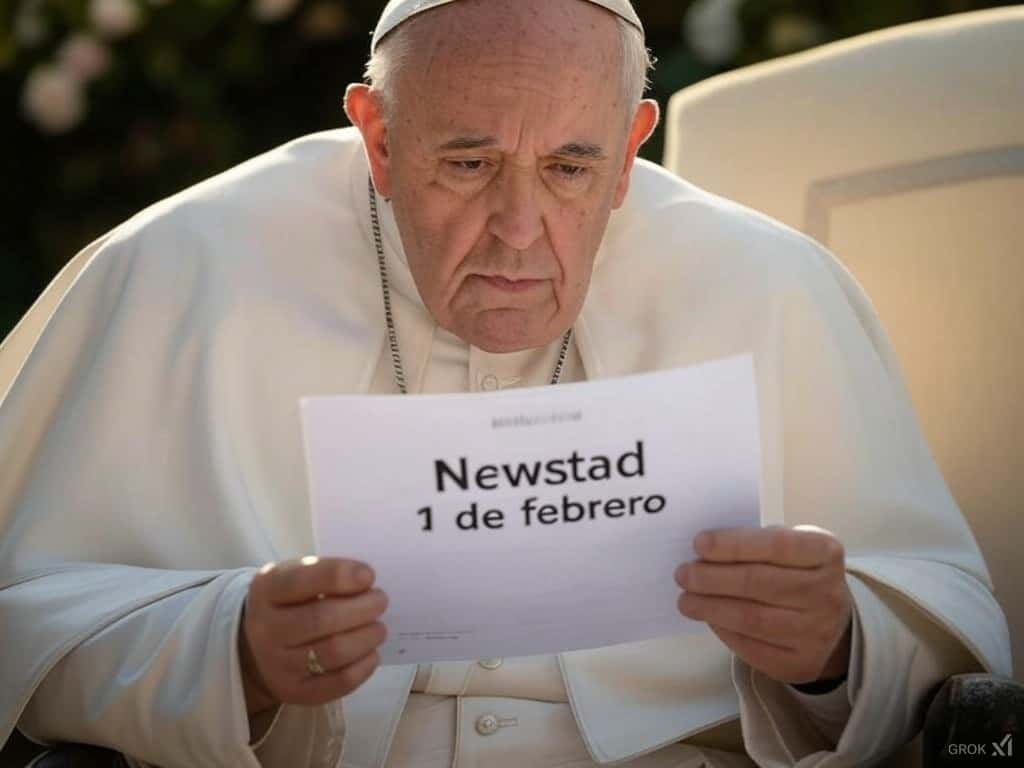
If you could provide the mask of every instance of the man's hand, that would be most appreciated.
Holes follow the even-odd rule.
[[[678,600],[678,609],[685,616],[708,623],[717,636],[743,661],[776,681],[797,684],[844,676],[848,667],[853,601],[845,580],[844,549],[838,540],[827,532],[807,525],[793,529],[778,527],[759,529],[724,529],[701,532],[693,542],[699,561],[682,565],[676,572],[676,582],[685,590]]]
[[[247,708],[250,717],[284,704],[315,706],[352,693],[371,676],[380,661],[376,650],[386,638],[385,626],[377,621],[387,608],[387,597],[381,590],[371,589],[375,576],[368,566],[349,560],[309,557],[299,560],[264,566],[252,581],[246,601],[239,638],[240,655]],[[318,675],[310,674],[307,664],[311,647],[325,673]]]

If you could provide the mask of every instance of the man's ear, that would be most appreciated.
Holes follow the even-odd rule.
[[[639,104],[631,125],[627,142],[627,148],[623,167],[616,187],[613,207],[617,209],[621,206],[629,189],[630,176],[639,149],[652,135],[660,119],[660,109],[657,101],[646,99]]]
[[[378,194],[386,198],[391,197],[390,184],[390,159],[387,128],[382,101],[379,93],[366,84],[350,84],[347,89],[344,100],[344,109],[350,121],[358,128],[362,135],[371,175]]]

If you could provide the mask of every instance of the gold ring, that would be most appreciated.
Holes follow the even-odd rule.
[[[306,664],[307,670],[311,676],[319,676],[325,674],[325,669],[321,664],[315,651],[311,646],[307,652]]]

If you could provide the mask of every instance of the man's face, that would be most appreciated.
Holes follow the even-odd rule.
[[[624,103],[619,31],[614,17],[588,3],[545,0],[466,0],[427,14],[414,32],[415,47],[398,80],[396,109],[386,128],[386,181],[409,265],[422,298],[438,324],[476,346],[490,352],[505,352],[545,345],[574,324],[587,292],[594,259],[612,209],[624,196],[633,111]]]

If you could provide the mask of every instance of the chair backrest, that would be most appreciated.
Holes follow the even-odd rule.
[[[677,93],[670,104],[665,166],[700,186],[764,212],[818,239],[847,265],[871,297],[893,343],[929,445],[982,547],[1010,625],[1018,678],[1024,665],[1024,320],[1024,5],[897,27],[714,78]]]
[[[85,248],[70,260],[0,344],[0,403],[2,403],[14,380],[60,302],[100,245],[107,240],[107,234]]]

